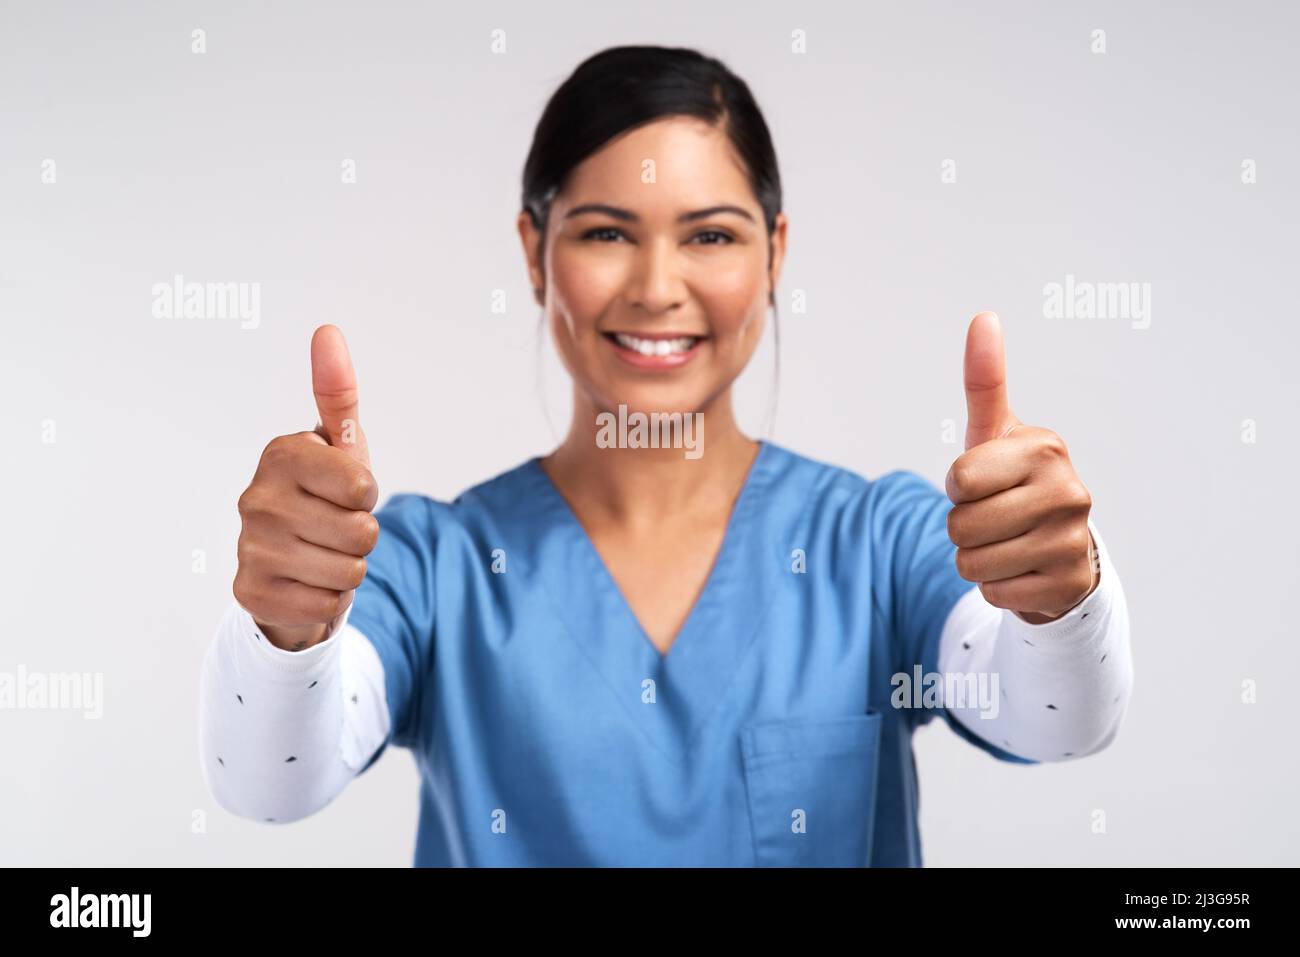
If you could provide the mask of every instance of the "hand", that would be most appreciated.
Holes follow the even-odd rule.
[[[371,513],[379,495],[370,467],[367,444],[358,421],[356,378],[343,335],[334,325],[317,328],[311,343],[312,384],[320,419],[317,429],[278,437],[267,444],[251,483],[238,500],[242,526],[238,544],[238,568],[233,587],[235,597],[275,646],[288,650],[301,650],[326,639],[335,620],[346,610],[366,571],[365,557],[375,545],[380,527]]]
[[[1004,348],[1000,325],[994,313],[979,313],[969,325],[965,351],[964,375],[968,414],[964,453],[955,460],[946,477],[946,491],[954,506],[948,514],[948,536],[957,547],[956,564],[961,578],[977,583],[988,603],[1011,610],[1035,625],[1060,617],[1088,596],[1095,587],[1092,558],[1093,543],[1088,524],[1091,495],[1076,473],[1063,438],[1051,430],[1025,425],[1011,412],[1007,397]]]

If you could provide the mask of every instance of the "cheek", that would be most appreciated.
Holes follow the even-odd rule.
[[[766,303],[766,276],[749,263],[737,264],[712,271],[706,281],[697,286],[697,294],[706,308],[715,334],[724,345],[745,346],[756,340],[762,329]]]
[[[552,292],[557,322],[562,321],[567,329],[567,334],[576,339],[592,333],[598,320],[616,294],[621,282],[620,267],[606,258],[582,255],[580,251],[556,248],[551,264]]]

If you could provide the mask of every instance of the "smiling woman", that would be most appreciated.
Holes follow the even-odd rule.
[[[920,865],[913,731],[940,713],[960,736],[997,758],[1019,764],[1079,757],[1104,748],[1117,733],[1132,682],[1125,598],[1062,440],[1010,414],[997,317],[981,314],[969,327],[966,358],[967,449],[949,474],[949,495],[906,469],[867,479],[745,435],[733,417],[732,387],[760,341],[785,256],[787,224],[770,132],[746,84],[718,61],[691,50],[643,46],[608,49],[583,62],[547,103],[526,162],[517,232],[538,303],[573,386],[573,419],[561,444],[446,502],[400,493],[379,510],[351,361],[339,330],[322,326],[311,342],[318,429],[273,439],[242,499],[236,598],[204,662],[201,702],[203,772],[219,804],[240,815],[281,824],[318,811],[393,743],[416,751],[423,780],[417,865]],[[941,701],[903,708],[891,702],[896,676],[973,670],[1000,676],[1000,706],[979,712]],[[684,455],[674,442],[609,441],[612,422],[695,423],[701,455]]]
[[[538,302],[544,307],[560,355],[574,380],[575,422],[584,433],[598,411],[624,403],[638,411],[708,411],[713,436],[737,436],[729,389],[760,341],[784,256],[786,229],[776,157],[767,126],[746,85],[717,62],[687,51],[646,48],[617,48],[591,58],[557,91],[540,119],[524,170],[523,207],[517,222]],[[735,454],[755,451],[732,441]],[[553,464],[560,473],[567,458]]]

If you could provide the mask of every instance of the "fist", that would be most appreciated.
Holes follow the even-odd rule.
[[[377,542],[379,526],[372,514],[379,492],[369,466],[368,448],[358,421],[356,378],[343,336],[334,326],[323,326],[315,332],[311,345],[312,382],[320,421],[316,429],[277,437],[265,447],[253,479],[238,501],[241,529],[238,544],[238,569],[233,586],[234,596],[276,647],[298,651],[326,639],[336,619],[347,609],[366,572],[366,557]]]
[[[1007,398],[1004,348],[1000,325],[994,313],[981,313],[969,324],[963,373],[968,410],[965,452],[954,461],[946,477],[946,491],[954,506],[947,515],[948,535],[957,548],[956,565],[961,578],[977,583],[987,602],[1014,612],[1027,622],[1038,624],[1060,617],[1088,596],[1095,587],[1095,547],[1088,524],[1092,496],[1076,473],[1063,438],[1051,430],[1025,425],[1011,413]]]

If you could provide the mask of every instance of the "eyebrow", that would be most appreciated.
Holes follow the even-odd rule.
[[[567,212],[564,218],[567,219],[590,213],[601,213],[622,221],[639,222],[639,216],[630,210],[599,203],[589,203],[575,207]],[[742,208],[732,205],[719,205],[684,213],[678,217],[678,223],[688,223],[725,213],[730,213],[741,216],[753,223],[754,219],[750,213]]]

